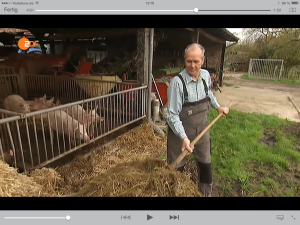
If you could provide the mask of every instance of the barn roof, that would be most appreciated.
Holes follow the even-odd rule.
[[[232,42],[236,42],[240,39],[237,37],[226,29],[227,28],[201,28],[206,31],[212,35],[224,40]]]
[[[31,31],[33,34],[36,33],[59,33],[63,34],[70,33],[75,33],[77,32],[82,33],[82,29],[84,29],[84,31],[91,32],[100,32],[104,34],[107,33],[111,33],[111,28],[17,28]],[[199,28],[203,30],[204,30],[212,35],[221,39],[225,41],[236,42],[240,39],[234,35],[225,28]],[[118,32],[122,33],[121,30],[126,33],[127,33],[131,31],[135,29],[122,28],[118,28]],[[196,31],[197,28],[190,28]]]

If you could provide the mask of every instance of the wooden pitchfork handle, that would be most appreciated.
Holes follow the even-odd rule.
[[[195,147],[194,146],[200,139],[210,128],[217,120],[223,116],[223,113],[221,113],[198,135],[197,136],[190,144],[191,147]],[[188,150],[185,149],[179,156],[171,165],[173,168],[174,166],[176,169],[179,164],[187,155],[189,153]],[[230,108],[232,105],[232,103],[231,103],[226,107]]]

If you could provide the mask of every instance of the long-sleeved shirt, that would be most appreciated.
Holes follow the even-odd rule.
[[[180,79],[176,75],[170,82],[167,92],[168,99],[167,108],[168,108],[167,113],[167,122],[170,127],[176,135],[182,139],[187,137],[185,130],[179,117],[184,102],[183,85]],[[211,86],[211,80],[209,72],[201,68],[199,78],[197,82],[187,73],[186,69],[180,72],[180,73],[183,78],[185,82],[188,93],[188,102],[194,102],[203,99],[206,95],[203,83],[202,78],[204,79],[208,87],[208,95],[211,100],[211,105],[216,109],[220,106],[216,98],[210,88]]]

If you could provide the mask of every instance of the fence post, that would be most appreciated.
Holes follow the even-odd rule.
[[[283,67],[283,64],[284,60],[282,60],[280,71],[279,79],[281,79]]]
[[[250,73],[252,70],[252,59],[250,59],[248,71],[248,78],[250,78]]]

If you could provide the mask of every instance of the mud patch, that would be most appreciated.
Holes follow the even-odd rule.
[[[251,193],[257,186],[262,185],[264,185],[268,193],[262,191],[257,195],[263,197],[267,196],[274,197],[278,197],[286,195],[289,191],[290,190],[294,190],[294,192],[299,193],[299,186],[300,168],[297,163],[291,163],[291,168],[287,171],[278,170],[271,165],[264,165],[255,169],[254,169],[256,176],[259,179],[254,179],[249,190]],[[270,183],[266,182],[266,178],[271,178],[272,182],[273,181],[276,186],[274,186]],[[252,165],[250,165],[254,168],[256,166]],[[264,178],[262,179],[259,178]]]
[[[273,147],[277,141],[275,132],[271,130],[265,129],[264,130],[263,134],[264,136],[260,141],[261,144],[264,144],[270,147]]]
[[[300,123],[295,123],[297,124],[288,125],[281,128],[281,130],[285,132],[288,135],[292,135],[296,137],[296,140],[300,142]]]
[[[295,138],[295,144],[296,150],[300,151],[300,123],[295,123],[297,124],[294,124],[282,127],[281,130],[285,133],[287,138],[290,136],[294,136]]]

